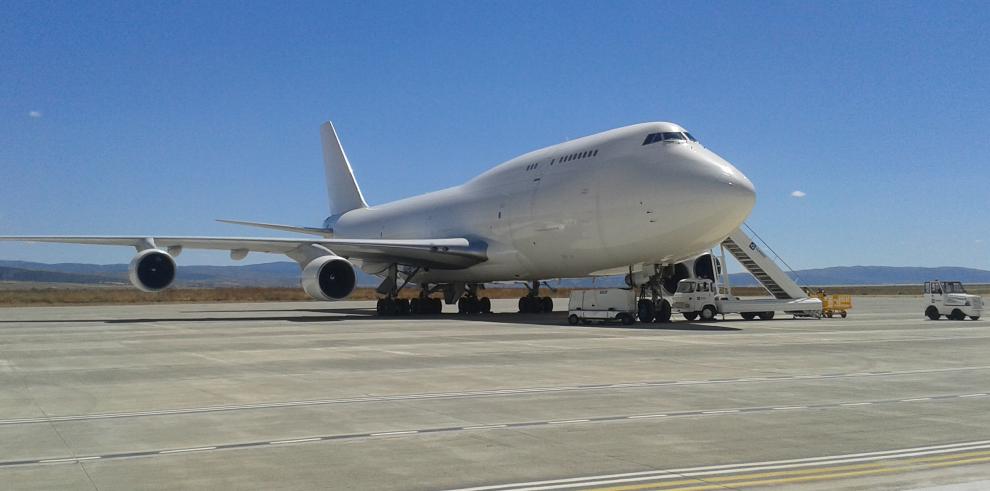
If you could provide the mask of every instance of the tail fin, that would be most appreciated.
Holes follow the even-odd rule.
[[[338,215],[359,208],[366,208],[367,205],[354,177],[353,172],[346,155],[340,143],[332,123],[328,121],[321,126],[321,136],[325,168],[327,190],[329,197],[330,211],[331,215]]]

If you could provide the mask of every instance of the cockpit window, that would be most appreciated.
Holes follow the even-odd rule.
[[[674,132],[663,132],[659,133],[654,133],[647,135],[642,145],[646,145],[663,141],[669,141],[684,142],[688,140],[694,142],[698,142],[693,136],[688,133]]]

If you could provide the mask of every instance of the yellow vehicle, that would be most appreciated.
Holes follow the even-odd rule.
[[[823,317],[831,318],[836,315],[846,318],[848,314],[848,310],[852,310],[852,299],[851,295],[828,295],[820,288],[814,296],[821,300],[822,304],[822,313]]]

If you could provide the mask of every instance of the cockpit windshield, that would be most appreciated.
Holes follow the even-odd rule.
[[[694,290],[694,283],[689,281],[683,281],[679,283],[676,291],[679,293],[692,293]]]
[[[966,293],[966,291],[961,283],[962,282],[943,282],[943,287],[944,293]]]
[[[690,133],[682,132],[660,132],[647,135],[642,145],[647,145],[660,142],[674,142],[685,143],[688,141],[699,143]]]

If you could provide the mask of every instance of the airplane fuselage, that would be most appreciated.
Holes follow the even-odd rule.
[[[415,278],[422,282],[529,280],[562,277],[581,277],[638,264],[669,263],[690,257],[717,244],[746,219],[756,199],[751,182],[733,166],[697,142],[686,140],[645,144],[644,136],[661,132],[685,132],[672,123],[646,123],[604,132],[531,152],[501,164],[462,185],[377,206],[353,210],[341,215],[333,226],[335,238],[389,239],[419,239],[439,237],[464,237],[487,245],[488,260],[466,269],[421,271]],[[364,263],[366,272],[379,272],[384,265]]]

